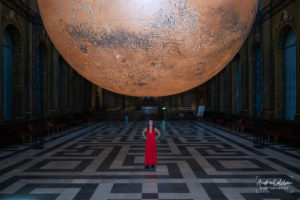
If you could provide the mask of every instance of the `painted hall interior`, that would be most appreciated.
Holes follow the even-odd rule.
[[[33,105],[33,81],[32,72],[33,68],[42,69],[40,81],[43,81],[41,92],[44,117],[50,117],[68,115],[87,112],[104,113],[109,109],[111,118],[114,119],[121,114],[129,113],[132,118],[141,120],[140,105],[151,104],[167,107],[170,114],[169,118],[174,118],[178,113],[196,109],[198,105],[205,105],[207,111],[253,117],[261,114],[266,119],[275,119],[290,120],[299,119],[300,108],[299,99],[300,76],[299,63],[300,52],[299,47],[299,36],[300,4],[299,0],[263,0],[260,5],[259,12],[252,31],[239,52],[226,68],[208,82],[190,91],[172,96],[152,98],[132,97],[112,93],[90,83],[75,72],[63,59],[55,49],[42,26],[37,25],[39,19],[36,1],[7,1],[3,0],[0,4],[1,44],[0,55],[1,59],[0,68],[0,124],[15,123],[32,119]],[[113,112],[118,112],[114,116]]]
[[[223,70],[209,81],[189,91],[171,96],[159,97],[135,97],[116,94],[93,84],[73,70],[58,52],[50,40],[41,22],[36,0],[0,0],[0,199],[79,200],[147,199],[232,200],[258,200],[269,199],[300,200],[300,4],[300,0],[261,0],[258,13],[253,27],[239,52]],[[157,153],[158,165],[154,168],[144,169],[145,142],[141,134],[150,118],[154,120],[155,127],[163,132],[157,143]],[[280,179],[293,182],[286,190],[265,190],[257,187],[257,183],[261,180]],[[204,118],[196,117],[198,106],[205,106]]]

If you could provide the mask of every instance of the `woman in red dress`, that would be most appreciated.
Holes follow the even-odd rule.
[[[156,144],[156,140],[160,137],[161,133],[158,129],[154,127],[153,122],[154,121],[150,120],[149,121],[148,127],[143,130],[142,134],[146,141],[145,152],[145,160],[144,162],[145,168],[148,168],[150,164],[154,168],[157,163],[157,159]],[[157,137],[155,137],[155,132],[159,133],[158,134]],[[145,137],[145,132],[147,132],[147,137]]]

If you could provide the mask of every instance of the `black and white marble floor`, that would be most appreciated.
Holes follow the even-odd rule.
[[[0,150],[0,199],[11,200],[55,200],[101,200],[126,199],[130,200],[147,199],[189,199],[194,200],[211,199],[224,200],[222,199],[236,200],[251,199],[255,200],[266,199],[300,199],[300,149],[281,145],[273,145],[260,149],[253,148],[252,141],[239,135],[197,122],[186,121],[160,122],[154,124],[163,132],[157,144],[158,164],[156,168],[144,169],[144,148],[145,142],[141,134],[142,129],[146,126],[146,122],[132,122],[126,125],[120,122],[100,122],[79,128],[57,139],[48,141],[43,150],[34,150],[27,146],[15,146]]]

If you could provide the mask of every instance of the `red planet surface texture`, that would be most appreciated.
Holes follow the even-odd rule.
[[[56,48],[63,57],[77,72],[90,81],[103,88],[117,93],[132,96],[165,96],[180,93],[196,87],[209,80],[226,66],[233,58],[239,50],[247,37],[256,15],[259,0],[38,0],[39,9],[44,24],[48,34]]]

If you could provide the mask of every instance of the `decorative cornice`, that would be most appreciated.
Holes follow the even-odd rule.
[[[294,16],[293,16],[289,13],[287,9],[284,9],[281,14],[280,16],[280,20],[279,21],[276,25],[276,29],[278,29],[283,25],[291,22],[294,21]]]
[[[17,14],[25,18],[29,21],[33,23],[33,24],[42,25],[42,21],[40,15],[32,9],[25,3],[23,1],[17,0],[0,0],[1,3],[6,6],[12,10],[10,13],[9,17],[11,20],[15,20],[15,14]]]

